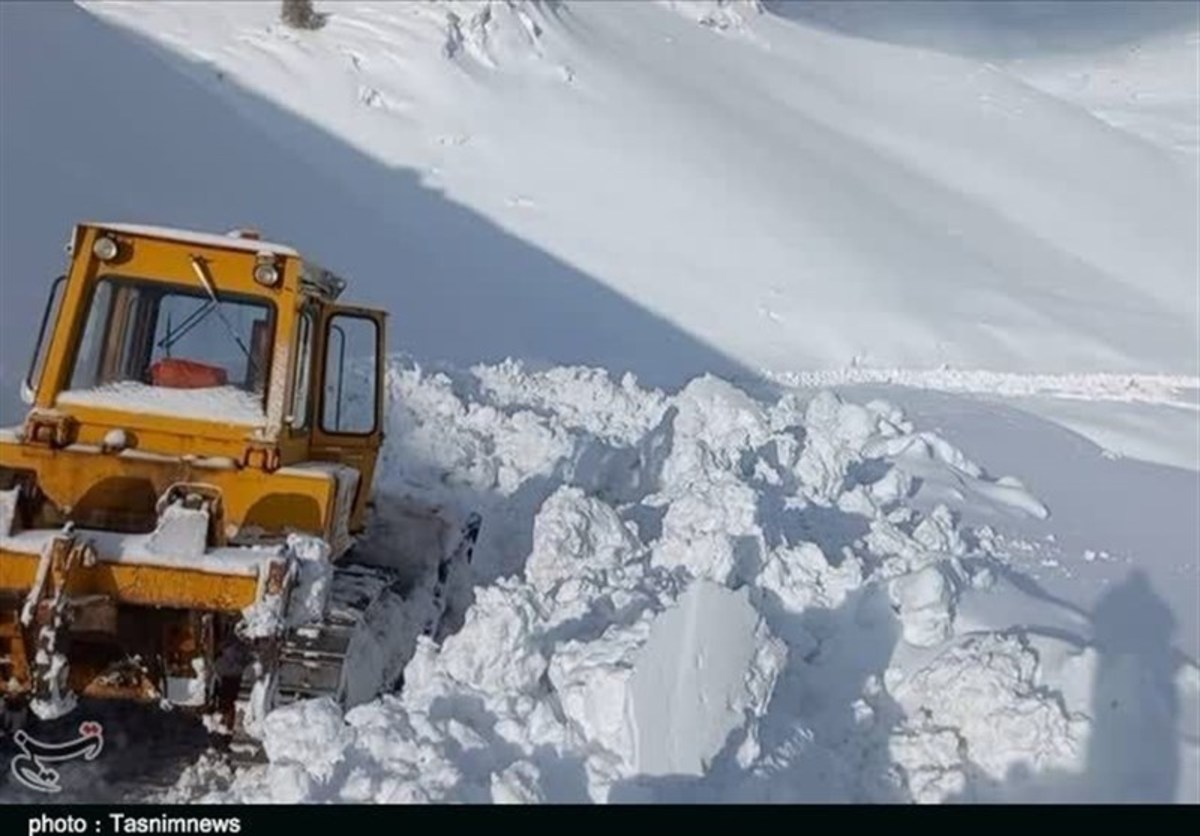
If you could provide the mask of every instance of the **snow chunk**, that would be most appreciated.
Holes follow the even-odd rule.
[[[813,397],[806,410],[804,418],[806,433],[805,446],[795,466],[795,473],[807,497],[817,504],[827,505],[834,504],[844,489],[849,467],[863,458],[861,450],[875,430],[878,418],[864,407],[845,403],[833,392],[823,391]]]
[[[522,804],[541,803],[546,800],[540,788],[541,775],[536,766],[528,761],[517,761],[502,771],[493,775],[491,781],[491,789],[492,801],[496,803]]]
[[[303,700],[276,710],[267,715],[262,724],[264,750],[273,764],[296,764],[318,779],[327,779],[344,756],[344,751],[352,737],[344,722],[340,708],[332,699],[322,698],[314,700]]]
[[[731,732],[745,725],[748,718],[762,715],[786,656],[785,646],[771,635],[750,601],[747,588],[735,592],[711,582],[700,581],[690,586],[675,606],[654,621],[649,637],[637,656],[629,687],[632,715],[636,729],[636,770],[643,775],[702,775]]]
[[[508,62],[540,56],[539,42],[543,29],[536,19],[542,16],[536,5],[490,0],[450,0],[431,7],[428,14],[444,13],[444,40],[441,53],[447,58],[456,59],[465,54],[483,66],[495,69]]]
[[[198,562],[203,559],[206,548],[209,519],[209,513],[202,509],[189,509],[176,501],[164,509],[158,520],[154,531],[147,539],[142,550],[146,552],[182,562]]]
[[[44,672],[41,676],[46,691],[45,695],[36,697],[30,703],[30,709],[40,720],[49,721],[65,716],[75,710],[78,703],[76,694],[68,689],[67,682],[69,667],[66,657],[60,652],[54,652],[50,657]],[[47,626],[42,628],[39,638],[43,643],[54,644],[52,634],[62,627],[56,626]],[[38,650],[37,660],[39,664],[44,664],[46,651]]]
[[[694,489],[672,502],[663,518],[661,539],[652,556],[653,565],[668,568],[682,568],[695,578],[703,578],[725,583],[737,578],[748,579],[758,570],[763,551],[763,535],[758,523],[758,495],[749,485],[729,478],[724,478],[705,484],[696,484]]]
[[[478,380],[482,393],[499,406],[508,407],[535,408],[544,412],[552,411],[566,427],[582,429],[608,440],[628,443],[641,437],[658,423],[666,409],[666,398],[661,391],[641,389],[632,373],[615,382],[606,370],[581,367],[557,367],[541,371],[527,371],[521,362],[510,360],[493,366],[478,365],[472,368],[472,373]]]
[[[889,586],[890,596],[899,614],[905,641],[918,647],[928,647],[936,645],[950,637],[953,629],[954,588],[938,566],[931,565],[915,573],[893,579]]]
[[[539,595],[552,623],[582,617],[598,607],[600,616],[611,618],[612,614],[630,604],[634,597],[633,589],[644,574],[641,544],[612,507],[597,499],[585,496],[578,488],[563,487],[546,500],[534,522],[533,548],[525,567],[526,578]]]
[[[766,443],[770,429],[765,409],[747,394],[730,383],[710,375],[694,378],[672,401],[676,411],[673,423],[674,443],[663,468],[662,479],[665,492],[676,493],[719,472],[740,472],[741,458],[745,452]]]
[[[955,556],[963,556],[967,550],[959,532],[952,512],[944,505],[938,505],[914,528],[912,536],[915,541],[929,550]]]
[[[614,777],[636,771],[638,730],[631,695],[631,683],[639,651],[650,633],[650,621],[644,620],[628,628],[612,627],[597,641],[588,643],[573,641],[560,646],[551,661],[549,678],[557,694],[563,713],[583,740],[602,748],[614,757]]]
[[[238,627],[240,634],[247,638],[260,638],[274,635],[288,627],[300,627],[319,621],[325,614],[333,579],[334,566],[329,559],[330,547],[322,538],[293,533],[288,535],[286,553],[290,561],[289,571],[291,575],[287,595],[268,594],[242,611],[242,620]]]
[[[478,589],[475,604],[468,612],[463,628],[444,643],[439,661],[441,669],[455,681],[484,693],[505,693],[534,691],[548,663],[532,639],[534,625],[539,621],[539,613],[532,596],[514,580],[503,580],[493,586]]]
[[[1080,756],[1088,728],[1084,718],[1066,713],[1060,696],[1040,683],[1038,655],[1018,637],[988,634],[968,639],[944,651],[924,667],[907,677],[891,672],[893,696],[909,717],[891,739],[890,748],[894,760],[906,771],[916,801],[940,801],[963,789],[962,774],[974,769],[997,782],[1005,780],[1011,768],[1023,763],[1035,772],[1052,769],[1072,770]]]
[[[129,445],[129,434],[123,429],[117,427],[106,432],[101,443],[101,448],[106,452],[119,452],[125,450]]]
[[[857,557],[848,554],[837,568],[831,565],[818,545],[805,542],[791,548],[776,550],[767,561],[758,579],[759,588],[775,593],[785,610],[798,614],[809,607],[816,606],[831,609],[841,606],[850,592],[860,587],[863,582],[863,566]]]
[[[301,626],[318,621],[324,616],[333,577],[333,564],[329,559],[330,547],[322,538],[292,533],[288,536],[287,547],[289,555],[295,558],[295,576],[287,607],[287,621],[290,626]]]
[[[265,638],[279,634],[286,623],[285,604],[283,596],[276,594],[266,595],[241,611],[242,617],[237,626],[238,634],[245,639]]]

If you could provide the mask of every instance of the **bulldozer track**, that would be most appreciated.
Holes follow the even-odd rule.
[[[291,628],[285,633],[279,646],[274,682],[270,694],[270,709],[303,700],[329,697],[344,707],[349,674],[354,670],[346,668],[355,637],[369,629],[373,609],[391,595],[408,599],[401,573],[389,567],[357,562],[348,562],[335,567],[324,616],[319,622]],[[470,513],[461,527],[456,547],[442,556],[436,566],[431,598],[432,607],[421,631],[439,641],[445,613],[447,584],[455,568],[470,564],[481,526],[481,517],[476,513]],[[250,665],[243,676],[237,704],[237,723],[228,749],[234,763],[262,762],[266,757],[261,742],[247,732],[243,721],[251,709],[250,701],[256,678],[254,667]],[[385,683],[385,691],[398,689],[399,682]]]
[[[353,639],[364,626],[371,608],[396,586],[396,575],[386,568],[352,563],[336,568],[333,574],[326,614],[320,622],[289,629],[281,642],[271,702],[272,709],[301,700],[329,697],[342,704],[345,668]],[[236,763],[265,761],[262,743],[245,730],[243,720],[251,709],[250,700],[256,678],[251,668],[243,677],[237,705],[238,724],[229,747],[229,756]]]
[[[281,647],[274,705],[284,705],[297,700],[328,696],[340,702],[345,662],[353,639],[365,623],[369,611],[396,583],[395,575],[383,568],[351,563],[335,571],[331,587],[329,607],[322,622],[288,630]]]

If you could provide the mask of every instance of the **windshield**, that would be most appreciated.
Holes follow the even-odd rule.
[[[95,288],[85,328],[76,352],[66,402],[103,402],[107,405],[151,408],[202,413],[201,417],[243,420],[263,415],[273,324],[273,307],[260,300],[223,294],[215,298],[203,287],[190,288],[129,280],[103,279]]]

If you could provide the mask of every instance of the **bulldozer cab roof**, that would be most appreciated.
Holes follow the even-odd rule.
[[[300,292],[335,301],[346,287],[346,281],[329,270],[305,257],[297,250],[289,245],[263,240],[256,231],[242,229],[234,230],[224,235],[162,226],[121,223],[88,222],[78,225],[75,241],[83,227],[139,238],[150,238],[179,243],[251,253],[256,255],[266,253],[276,257],[293,258],[300,262]]]
[[[206,246],[245,251],[253,253],[268,252],[274,255],[294,257],[301,257],[299,252],[290,246],[262,240],[249,231],[239,230],[223,235],[159,226],[118,223],[87,223],[82,225],[102,230],[111,231],[137,237],[151,237]]]

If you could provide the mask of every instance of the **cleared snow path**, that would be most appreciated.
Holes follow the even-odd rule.
[[[1200,377],[1183,375],[1099,373],[1057,374],[1011,373],[982,370],[938,369],[892,369],[851,367],[843,369],[767,374],[769,378],[785,385],[806,388],[869,384],[885,384],[938,391],[1008,397],[1046,396],[1065,399],[1169,405],[1199,411]]]

